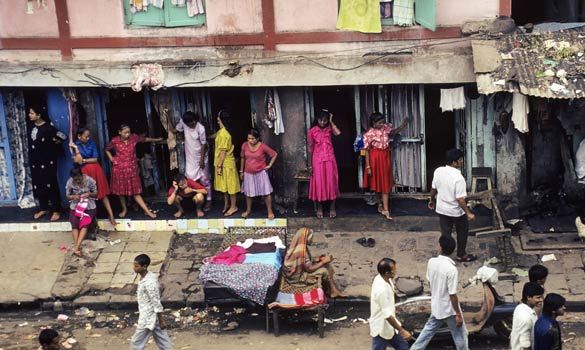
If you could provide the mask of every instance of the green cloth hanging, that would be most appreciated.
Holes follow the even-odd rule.
[[[337,24],[337,29],[358,31],[364,33],[381,33],[382,30],[380,12],[380,0],[341,0]]]

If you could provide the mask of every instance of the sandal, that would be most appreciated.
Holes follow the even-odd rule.
[[[391,221],[393,221],[393,219],[391,215],[390,216],[390,211],[381,211],[380,213],[387,219]]]
[[[374,247],[376,243],[375,239],[371,238],[368,238],[367,241],[367,247],[373,248]]]
[[[329,217],[332,219],[336,218],[336,212],[334,211],[330,211]]]
[[[459,262],[471,262],[477,260],[477,257],[471,254],[466,254],[465,256],[461,257],[456,257],[456,260]]]
[[[364,237],[357,239],[356,242],[364,247],[368,247],[368,240]]]

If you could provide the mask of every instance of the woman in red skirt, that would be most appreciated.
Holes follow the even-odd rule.
[[[380,194],[382,203],[383,204],[378,206],[378,210],[383,216],[389,220],[394,220],[391,216],[389,202],[389,193],[394,185],[390,144],[391,135],[400,131],[406,127],[406,119],[398,129],[393,129],[392,124],[384,122],[384,116],[378,112],[374,112],[370,117],[370,128],[363,136],[364,148],[366,152],[366,157],[365,165],[366,169],[364,177],[364,187]]]
[[[96,144],[90,139],[90,131],[86,128],[82,128],[77,131],[77,138],[74,143],[71,143],[70,146],[74,153],[73,161],[81,166],[82,173],[91,177],[96,181],[98,190],[97,199],[101,200],[108,214],[109,220],[114,227],[116,223],[108,196],[110,192],[107,178],[103,170],[98,161],[99,156]]]
[[[138,168],[138,161],[136,155],[136,147],[138,143],[145,142],[159,142],[163,140],[162,138],[150,138],[131,133],[130,127],[126,124],[122,124],[118,130],[119,135],[113,138],[106,148],[106,153],[112,164],[111,185],[111,189],[112,193],[119,196],[122,210],[119,214],[120,217],[125,217],[127,213],[126,196],[133,196],[136,202],[143,210],[145,214],[151,218],[156,218],[156,214],[149,209],[141,196],[142,188]]]

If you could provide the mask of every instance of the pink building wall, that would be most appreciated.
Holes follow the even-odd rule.
[[[258,33],[262,31],[262,13],[261,0],[207,0],[207,25],[201,28],[182,27],[176,28],[126,28],[124,21],[122,0],[101,0],[90,4],[86,1],[68,0],[71,35],[75,37],[187,36],[198,36],[222,34]],[[274,0],[275,12],[275,25],[278,32],[335,31],[338,0]],[[36,10],[34,14],[26,14],[26,2],[22,0],[0,0],[3,9],[11,9],[0,12],[0,37],[58,37],[58,30],[54,4],[54,0],[47,0],[48,6],[47,10]],[[476,20],[495,17],[499,12],[499,0],[437,0],[437,25],[444,26],[460,25],[469,20]]]
[[[56,16],[55,12],[54,1],[52,0],[47,1],[47,9],[37,9],[31,14],[26,13],[27,8],[26,1],[20,0],[0,0],[0,37],[11,37],[15,38],[32,37],[54,37],[58,36],[58,29]]]

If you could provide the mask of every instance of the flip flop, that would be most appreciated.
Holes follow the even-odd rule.
[[[367,246],[371,248],[373,248],[374,247],[376,243],[375,239],[372,238],[368,238],[367,241]]]
[[[357,239],[356,242],[364,247],[368,247],[367,239],[364,237]]]
[[[465,256],[461,257],[456,257],[456,260],[459,262],[471,262],[477,260],[477,257],[471,254],[466,254]]]

